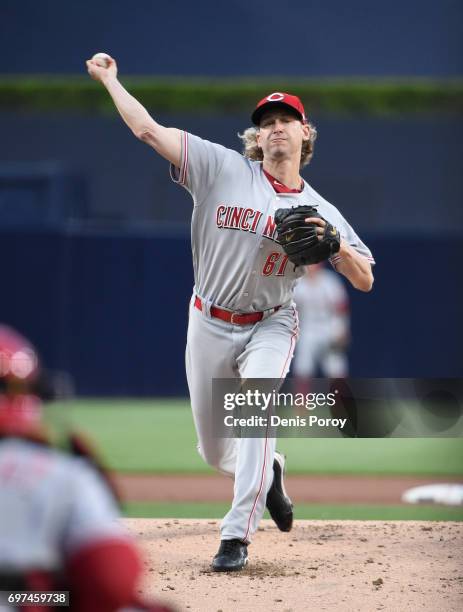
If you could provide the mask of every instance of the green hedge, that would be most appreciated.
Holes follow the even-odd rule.
[[[298,79],[239,79],[165,78],[132,78],[121,79],[130,91],[148,108],[166,112],[188,111],[198,113],[219,113],[248,112],[259,98],[271,91],[289,91],[297,94],[304,100],[309,114],[323,112],[340,114],[385,115],[408,113],[428,113],[461,114],[463,110],[463,81],[401,80],[326,80],[310,81]],[[113,112],[113,105],[103,87],[86,77],[60,77],[43,76],[39,77],[0,77],[0,109],[42,111],[75,110],[82,112]]]

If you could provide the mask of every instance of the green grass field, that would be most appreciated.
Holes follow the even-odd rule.
[[[304,519],[315,520],[438,520],[463,521],[463,509],[459,507],[449,507],[412,505],[408,506],[396,505],[335,505],[313,504],[297,504],[295,511],[295,518],[300,520]],[[170,503],[132,502],[125,505],[125,515],[129,517],[160,518],[198,518],[221,519],[229,509],[229,504],[223,503]],[[264,518],[270,518],[266,511]]]
[[[190,473],[213,473],[196,452],[196,437],[190,410],[187,400],[118,400],[80,400],[49,407],[49,418],[57,428],[66,428],[70,424],[86,432],[96,443],[109,467],[122,472]],[[378,439],[316,438],[308,439],[280,439],[277,447],[289,455],[289,472],[295,474],[376,474],[438,476],[463,476],[463,438],[388,438]]]
[[[104,460],[111,469],[124,472],[204,474],[213,472],[201,459],[196,450],[196,437],[188,402],[184,400],[111,400],[76,400],[62,405],[56,404],[48,408],[48,417],[58,436],[71,427],[84,431],[96,444]],[[328,438],[296,439],[278,440],[278,448],[288,454],[288,473],[295,474],[407,475],[432,476],[463,476],[463,438],[430,438],[338,439]],[[439,506],[402,506],[297,504],[296,519],[413,520],[463,520],[463,508]],[[125,515],[131,517],[176,518],[221,518],[230,506],[223,503],[172,503],[130,502],[125,505]]]

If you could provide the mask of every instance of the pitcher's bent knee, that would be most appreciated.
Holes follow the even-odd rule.
[[[221,454],[219,449],[214,449],[210,448],[206,450],[198,444],[197,446],[197,450],[203,460],[209,465],[217,469],[219,468],[221,461]]]
[[[205,448],[198,444],[197,447],[198,452],[203,460],[209,465],[227,476],[233,476],[235,471],[236,461],[236,455],[234,446],[229,448],[213,447]]]

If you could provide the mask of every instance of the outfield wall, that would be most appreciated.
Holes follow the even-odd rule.
[[[189,223],[192,205],[190,195],[170,181],[167,162],[135,138],[119,117],[76,113],[0,112],[0,131],[3,145],[0,149],[0,220],[2,225],[49,224],[50,219],[39,212],[43,202],[32,189],[32,179],[55,176],[62,184],[62,198],[55,204],[55,219],[59,222],[72,217],[97,219],[106,225],[175,222]],[[312,162],[303,172],[304,176],[321,195],[338,207],[359,233],[430,232],[454,231],[463,228],[463,175],[460,170],[463,138],[463,123],[459,116],[431,115],[410,115],[390,117],[347,117],[321,115],[313,118],[319,133]],[[155,113],[156,118],[164,125],[173,125],[237,150],[242,147],[236,133],[249,126],[249,118],[242,114],[206,116],[180,113],[175,116]],[[13,179],[30,176],[29,187],[21,184],[15,191]],[[72,189],[65,189],[73,181]]]
[[[72,372],[80,395],[182,395],[187,392],[183,365],[188,301],[193,283],[189,242],[190,196],[168,179],[167,163],[135,139],[117,116],[1,112],[0,119],[3,146],[0,156],[0,253],[2,268],[0,320],[18,326],[42,349],[47,365]],[[367,295],[351,290],[353,321],[351,376],[376,377],[450,377],[463,375],[461,348],[463,344],[461,264],[463,260],[463,225],[461,157],[462,123],[456,116],[337,117],[320,115],[316,121],[320,134],[313,163],[304,172],[310,183],[341,210],[371,248],[377,261],[375,289]],[[249,123],[245,116],[160,115],[161,123],[182,127],[231,147],[240,146],[235,133]]]
[[[74,377],[79,395],[185,395],[184,354],[188,303],[193,282],[188,231],[158,233],[147,231],[108,232],[83,230],[15,231],[2,229],[0,233],[0,259],[2,266],[0,320],[15,325],[41,347],[47,366],[69,371]],[[376,281],[373,292],[366,294],[351,290],[353,339],[351,350],[351,368],[353,377],[461,377],[463,373],[461,356],[462,334],[463,290],[460,282],[463,248],[461,239],[449,240],[444,236],[376,236],[372,234],[365,237],[377,258]]]
[[[462,3],[457,0],[415,0],[387,1],[356,0],[350,3],[340,0],[282,3],[277,0],[207,0],[197,3],[180,0],[174,3],[137,0],[136,10],[130,10],[122,0],[96,3],[89,0],[74,2],[51,0],[17,2],[5,0],[0,9],[0,73],[82,73],[84,60],[97,51],[105,51],[115,55],[125,73],[225,76],[247,75],[342,76],[400,75],[445,76],[461,74],[463,67],[461,44]]]

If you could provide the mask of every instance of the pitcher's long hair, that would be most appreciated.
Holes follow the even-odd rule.
[[[253,161],[263,161],[263,154],[262,149],[258,147],[256,136],[258,128],[252,127],[248,127],[242,134],[238,133],[238,137],[242,140],[244,146],[243,151],[244,156]],[[313,156],[314,150],[314,146],[317,135],[316,127],[312,124],[308,123],[310,130],[310,135],[309,140],[303,142],[301,152],[300,168],[302,168],[309,164]]]

